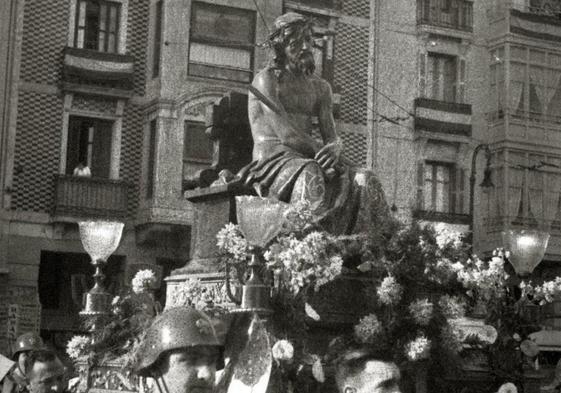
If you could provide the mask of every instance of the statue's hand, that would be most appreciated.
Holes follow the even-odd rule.
[[[315,156],[315,159],[324,170],[335,167],[339,163],[343,149],[343,144],[339,139],[335,141],[327,144],[318,151]]]

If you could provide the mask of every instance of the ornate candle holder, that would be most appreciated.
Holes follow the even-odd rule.
[[[240,230],[251,247],[252,251],[251,261],[248,265],[250,276],[243,284],[241,299],[233,295],[230,289],[229,275],[227,271],[226,281],[229,298],[241,307],[232,312],[252,312],[263,315],[269,314],[273,311],[269,308],[271,287],[264,282],[263,275],[266,271],[266,267],[262,257],[263,249],[281,232],[285,220],[284,214],[289,205],[273,199],[248,196],[238,196],[236,199],[237,219]]]
[[[79,315],[90,317],[99,317],[108,315],[112,298],[111,294],[107,293],[103,284],[103,280],[105,276],[102,271],[103,266],[109,257],[118,247],[122,234],[124,224],[119,222],[97,221],[87,221],[83,222],[79,222],[79,227],[80,237],[84,248],[91,258],[91,263],[95,267],[94,280],[94,285],[88,293],[84,294],[83,303],[83,309]]]

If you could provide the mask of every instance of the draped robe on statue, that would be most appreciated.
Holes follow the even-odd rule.
[[[308,200],[322,227],[332,234],[348,234],[369,231],[375,228],[380,228],[390,214],[382,188],[372,171],[353,167],[345,160],[334,169],[325,174],[316,160],[282,143],[280,138],[269,138],[254,143],[254,156],[258,158],[240,170],[236,177],[238,181],[252,187],[261,197],[272,197],[284,202],[293,203],[302,200]],[[276,121],[280,123],[288,121],[280,114],[272,111],[267,115],[277,117]]]

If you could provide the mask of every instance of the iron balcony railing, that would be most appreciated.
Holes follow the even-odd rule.
[[[488,122],[496,122],[508,116],[514,119],[531,122],[542,123],[546,124],[557,125],[561,124],[561,115],[551,114],[547,114],[536,112],[530,111],[516,110],[506,108],[486,113]]]
[[[122,217],[126,216],[127,210],[127,197],[128,185],[125,181],[100,178],[93,178],[64,175],[57,175],[55,181],[55,190],[54,213],[54,217]]]
[[[473,28],[473,17],[472,2],[465,0],[417,0],[417,23],[420,25],[426,25],[449,28],[464,31],[471,32]]]

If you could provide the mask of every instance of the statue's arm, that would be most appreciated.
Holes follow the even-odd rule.
[[[269,107],[250,91],[248,102],[248,114],[254,138],[258,137],[260,132],[260,127],[263,123],[270,127],[275,132],[282,143],[291,148],[306,155],[313,156],[319,149],[318,143],[310,136],[305,133],[298,130],[290,123],[288,116],[277,96],[277,83],[276,78],[271,72],[263,71],[255,77],[252,85],[261,92],[264,96],[270,100],[274,108]]]
[[[315,158],[322,167],[324,169],[326,169],[337,166],[340,160],[343,149],[343,145],[342,141],[337,134],[333,114],[332,92],[329,83],[322,81],[320,87],[319,98],[320,96],[318,119],[320,132],[325,145],[322,149],[317,152]]]

